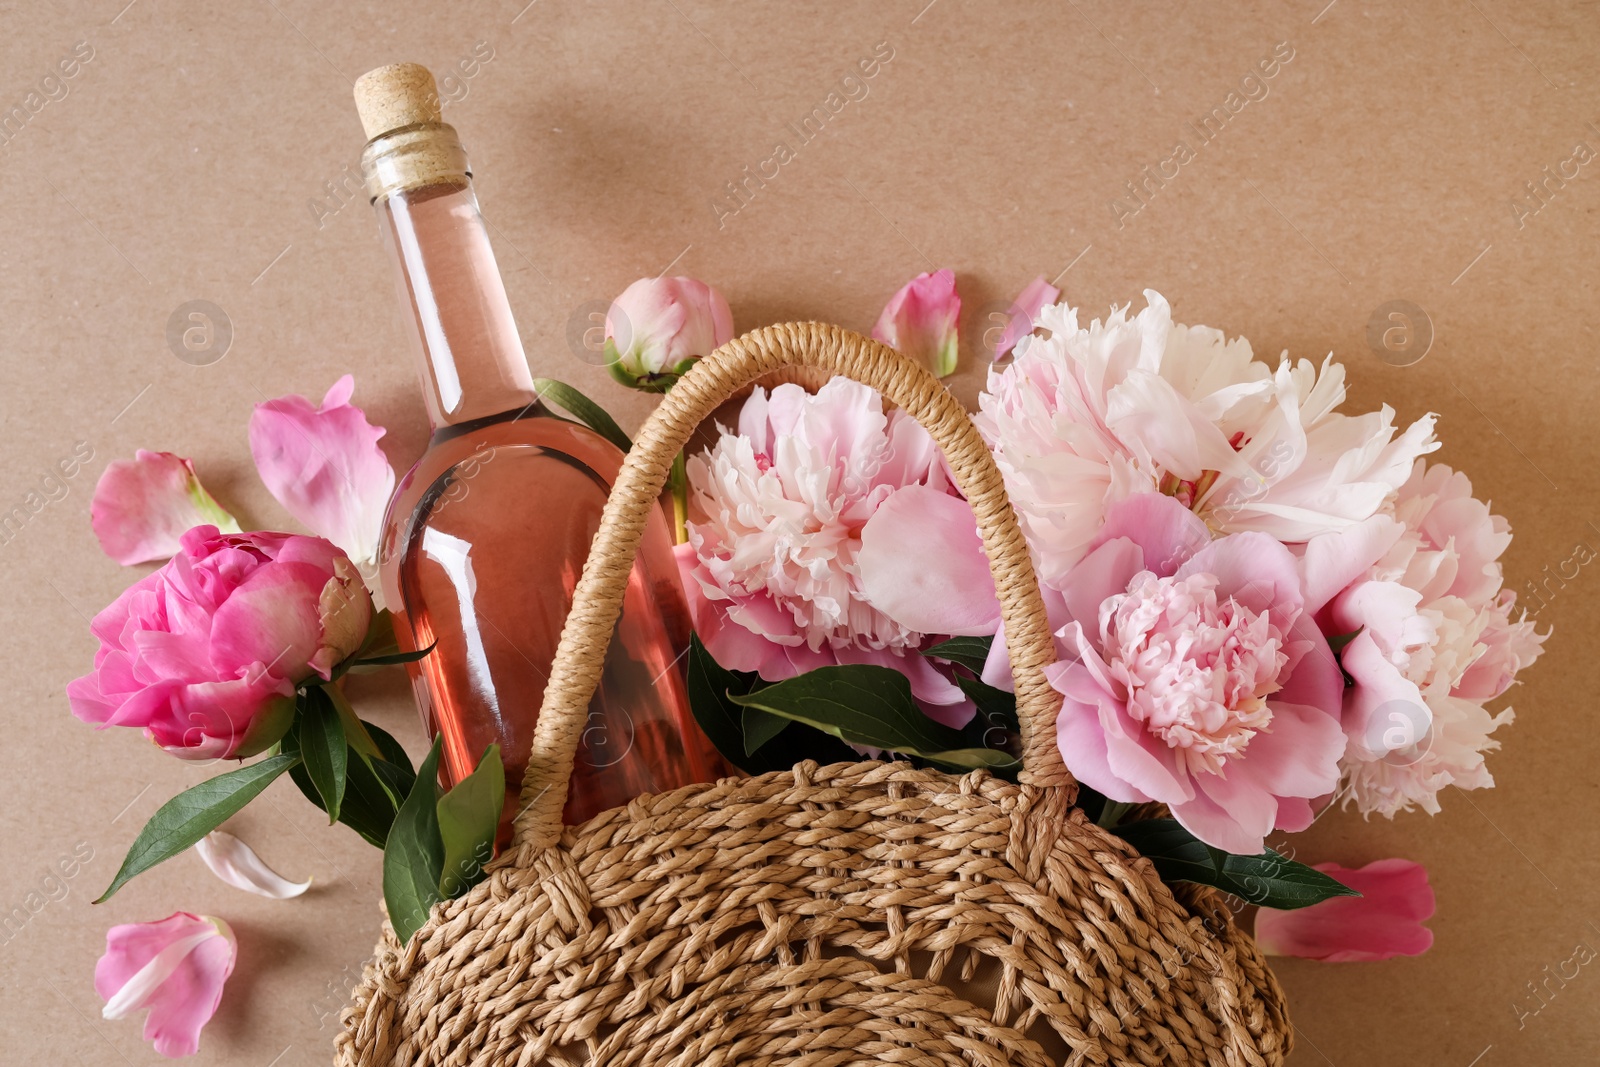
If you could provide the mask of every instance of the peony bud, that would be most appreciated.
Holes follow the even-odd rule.
[[[605,323],[605,351],[611,375],[624,386],[649,392],[666,392],[696,360],[709,354],[733,337],[732,315],[726,300],[715,289],[695,279],[685,277],[640,279],[629,286],[612,304]]]

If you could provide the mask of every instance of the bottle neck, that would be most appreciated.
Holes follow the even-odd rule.
[[[440,123],[436,136],[460,159],[459,167],[414,167],[415,143],[405,145],[406,157],[384,151],[384,138],[368,146],[367,170],[383,237],[396,271],[398,294],[433,430],[534,406],[537,393],[481,214],[452,129]],[[433,131],[412,128],[410,142]]]

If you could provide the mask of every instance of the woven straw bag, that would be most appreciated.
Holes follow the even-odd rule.
[[[1259,953],[1210,890],[1164,885],[1149,862],[1071,807],[1077,789],[1057,750],[1054,720],[1060,701],[1042,675],[1053,647],[1029,556],[991,456],[964,410],[930,373],[885,346],[829,324],[767,326],[725,345],[679,381],[645,425],[616,482],[574,597],[541,707],[514,843],[466,896],[436,906],[428,923],[403,947],[388,924],[335,1040],[339,1065],[644,1065],[660,1067],[1006,1064],[1281,1064],[1292,1041],[1281,991]],[[875,388],[929,429],[974,510],[996,583],[1014,669],[1025,768],[1015,785],[979,771],[960,776],[880,761],[816,765],[643,796],[572,828],[560,824],[568,778],[639,538],[673,459],[697,425],[736,390],[765,375],[798,367],[851,378]]]

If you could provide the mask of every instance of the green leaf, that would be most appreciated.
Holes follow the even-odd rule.
[[[403,946],[426,921],[431,907],[440,900],[439,884],[444,858],[437,815],[437,767],[443,739],[436,738],[390,828],[384,848],[383,878],[385,899],[391,923]]]
[[[853,745],[882,749],[920,758],[953,769],[1016,767],[1016,758],[999,750],[971,747],[966,736],[931,719],[915,704],[907,678],[896,670],[876,665],[853,664],[819,668],[745,695],[729,695],[730,701],[741,706],[751,707],[819,729]]]
[[[1283,910],[1302,908],[1336,896],[1360,896],[1358,892],[1319,871],[1269,849],[1256,856],[1232,855],[1198,840],[1174,819],[1156,819],[1119,825],[1113,831],[1154,863],[1158,873],[1166,882],[1187,881],[1212,886],[1257,905]]]
[[[360,719],[346,696],[338,686],[330,684],[322,687],[327,697],[337,712],[345,738],[351,749],[365,757],[382,757],[374,739],[368,731],[365,723]]]
[[[1347,633],[1329,636],[1327,640],[1331,650],[1337,654],[1361,633],[1363,628],[1359,627]]]
[[[812,759],[821,765],[858,760],[860,755],[837,739],[804,725],[792,722],[777,736],[754,752],[746,752],[743,723],[746,710],[732,701],[731,694],[747,694],[762,684],[755,674],[730,672],[719,665],[696,636],[692,636],[686,674],[690,708],[701,728],[729,763],[753,775],[788,769],[801,760]]]
[[[413,652],[397,652],[381,655],[360,658],[353,662],[351,669],[365,669],[404,664],[421,660],[431,653],[437,644],[431,644],[426,648]]]
[[[535,378],[533,384],[541,399],[548,401],[565,410],[580,422],[605,437],[625,453],[632,449],[632,441],[604,409],[571,385],[550,378]]]
[[[445,899],[455,898],[482,879],[485,864],[493,857],[495,840],[506,799],[504,770],[498,745],[490,745],[475,770],[437,801],[436,811],[443,848],[443,865],[438,888]]]
[[[134,876],[189,848],[260,794],[272,781],[299,761],[299,755],[281,753],[198,784],[172,798],[161,807],[138,834],[111,884],[95,903],[108,899]]]
[[[366,724],[386,758],[365,760],[356,755],[349,759],[345,794],[337,821],[354,830],[365,840],[379,849],[383,848],[396,811],[411,788],[414,777],[407,755],[394,739],[371,724]],[[288,773],[304,796],[320,809],[326,809],[302,762],[292,767]],[[284,752],[300,753],[297,733],[292,731],[284,738]]]
[[[789,720],[753,707],[743,708],[742,723],[745,755],[752,755],[765,744],[791,725]]]
[[[312,686],[303,692],[298,727],[300,752],[308,775],[321,799],[323,808],[330,816],[330,826],[338,817],[346,786],[349,748],[339,714],[323,686]]]
[[[981,637],[968,636],[951,638],[920,652],[925,657],[948,660],[981,675],[990,652],[994,639],[992,635]]]

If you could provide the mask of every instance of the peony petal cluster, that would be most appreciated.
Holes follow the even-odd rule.
[[[93,620],[91,630],[100,642],[93,671],[68,685],[69,705],[78,719],[98,725],[143,728],[155,744],[185,759],[244,758],[275,744],[292,722],[296,687],[314,676],[329,680],[335,667],[362,646],[372,615],[372,603],[354,566],[345,554],[324,539],[277,533],[223,534],[214,526],[198,526],[183,534],[179,552],[167,564],[128,588]]]
[[[1350,635],[1340,659],[1351,681],[1345,697],[1344,724],[1348,739],[1344,802],[1367,814],[1391,815],[1417,806],[1437,814],[1439,793],[1448,786],[1474,790],[1494,785],[1483,756],[1499,747],[1492,733],[1514,719],[1510,707],[1491,714],[1485,705],[1507,691],[1519,671],[1536,661],[1546,638],[1524,614],[1515,618],[1515,593],[1504,589],[1500,557],[1511,541],[1509,524],[1474,496],[1467,476],[1446,466],[1418,461],[1387,512],[1344,541],[1360,544],[1349,552],[1344,565],[1359,564],[1359,572],[1327,604],[1322,624],[1329,634]]]
[[[1339,720],[1343,681],[1333,653],[1305,609],[1304,579],[1297,560],[1282,544],[1259,532],[1245,532],[1212,539],[1202,520],[1170,496],[1147,492],[1114,502],[1088,552],[1061,582],[1061,660],[1045,672],[1064,699],[1057,723],[1058,741],[1068,767],[1079,780],[1115,801],[1168,804],[1174,817],[1201,840],[1235,854],[1260,854],[1272,830],[1301,831],[1312,821],[1312,801],[1335,790],[1345,743]]]
[[[1011,363],[992,369],[975,418],[1005,475],[1044,582],[1060,582],[1098,536],[1109,505],[1136,493],[1161,492],[1191,508],[1219,533],[1257,531],[1291,545],[1362,522],[1380,511],[1407,477],[1416,458],[1435,449],[1431,414],[1399,431],[1391,408],[1355,416],[1337,411],[1345,396],[1343,368],[1328,358],[1321,367],[1282,358],[1275,369],[1256,358],[1245,338],[1228,339],[1218,330],[1174,323],[1166,299],[1147,289],[1147,307],[1132,316],[1125,306],[1082,327],[1076,310],[1064,304],[1041,308],[1037,320],[1044,334],[1020,338]]]
[[[885,411],[877,393],[846,378],[833,378],[813,395],[793,383],[755,391],[741,409],[736,433],[725,429],[712,448],[687,460],[691,508],[686,543],[676,549],[699,635],[717,661],[731,670],[754,672],[776,681],[828,664],[869,663],[892,667],[908,675],[915,696],[930,713],[952,725],[963,725],[973,711],[958,687],[916,651],[937,635],[993,633],[1000,617],[971,510],[953,486],[929,434],[901,410]],[[928,600],[956,601],[958,619],[935,631],[922,630],[916,617],[891,618],[874,600],[874,591],[913,588]],[[917,558],[904,553],[901,538],[914,526],[941,556]]]

